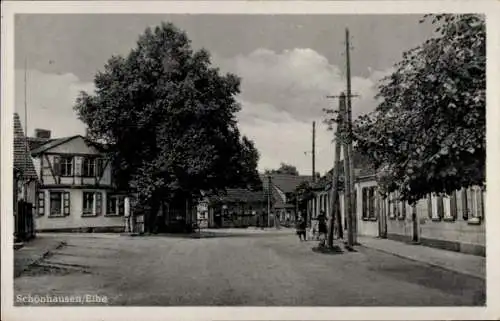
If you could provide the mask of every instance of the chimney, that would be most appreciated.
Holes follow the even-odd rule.
[[[50,130],[40,129],[35,129],[35,137],[37,138],[50,139],[51,137],[51,132]]]

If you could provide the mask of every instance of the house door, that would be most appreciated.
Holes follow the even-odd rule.
[[[220,212],[216,212],[214,215],[214,223],[215,227],[221,227],[222,225],[222,216]]]

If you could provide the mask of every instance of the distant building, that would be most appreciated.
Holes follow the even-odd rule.
[[[198,207],[198,219],[201,224],[211,228],[217,228],[259,226],[267,226],[267,199],[263,190],[258,191],[254,191],[246,189],[236,188],[238,189],[228,189],[226,193],[219,195],[206,198]]]
[[[271,174],[269,175],[261,175],[261,178],[266,195],[269,195],[269,190],[271,190],[271,210],[274,214],[275,218],[279,219],[281,225],[287,222],[292,223],[294,222],[297,216],[298,206],[297,202],[293,201],[296,188],[303,182],[312,182],[312,176],[283,174]]]

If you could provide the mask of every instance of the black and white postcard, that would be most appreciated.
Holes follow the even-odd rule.
[[[498,285],[499,280],[496,199],[499,194],[498,174],[499,64],[500,33],[498,3],[491,1],[312,1],[308,2],[158,1],[41,1],[37,2],[9,1],[2,2],[2,191],[2,319],[7,320],[282,320],[498,319]]]

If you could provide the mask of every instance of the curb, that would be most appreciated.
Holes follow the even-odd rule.
[[[15,270],[14,273],[14,278],[16,278],[20,276],[30,268],[33,266],[40,264],[43,260],[52,255],[52,252],[61,248],[68,244],[67,243],[63,241],[59,241],[55,247],[42,253],[42,254],[37,256],[22,268],[17,271],[17,274]]]
[[[437,268],[447,271],[450,271],[456,273],[467,275],[467,276],[477,278],[482,280],[486,280],[486,277],[475,274],[465,271],[461,271],[451,268],[434,263],[426,261],[420,260],[400,254],[392,252],[391,251],[373,247],[365,245],[361,245],[361,247],[363,247],[371,249],[380,252],[388,254],[401,258],[416,262]]]

